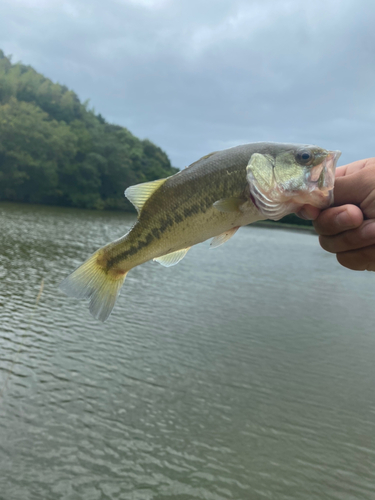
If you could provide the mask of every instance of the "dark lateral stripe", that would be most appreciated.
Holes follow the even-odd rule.
[[[137,244],[133,244],[127,249],[107,261],[107,270],[129,257],[134,255],[143,248],[147,246],[155,239],[160,239],[166,230],[173,225],[182,223],[187,219],[199,213],[205,213],[212,205],[211,199],[206,199],[199,203],[195,203],[189,207],[184,208],[183,215],[176,213],[172,216],[166,216],[162,219],[161,219],[159,227],[152,228],[144,238],[138,240]],[[142,220],[139,220],[139,224],[142,224]]]
[[[136,254],[138,251],[147,246],[152,242],[154,238],[153,234],[148,233],[145,239],[139,240],[137,245],[131,245],[128,249],[124,251],[112,258],[107,261],[107,269],[109,269],[121,261],[126,259],[126,258]]]
[[[150,230],[151,231],[143,238],[138,240],[137,244],[131,246],[119,254],[112,258],[107,261],[107,269],[109,269],[121,261],[129,257],[134,255],[143,248],[147,246],[155,239],[160,239],[162,235],[166,229],[174,224],[174,220],[169,217],[165,217],[161,222],[161,224],[159,228],[156,227]]]

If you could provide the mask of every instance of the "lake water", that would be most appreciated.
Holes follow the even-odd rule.
[[[375,500],[375,274],[351,272],[337,265],[335,257],[322,251],[314,234],[255,227],[242,228],[228,243],[215,250],[208,250],[208,242],[193,248],[179,265],[168,269],[150,261],[129,273],[112,317],[104,325],[90,317],[86,303],[72,300],[56,289],[59,282],[98,247],[124,234],[135,220],[132,215],[2,203],[0,209],[0,500],[89,500],[110,499],[139,500],[254,500],[262,499],[341,500]],[[43,279],[44,287],[37,308],[35,302]]]

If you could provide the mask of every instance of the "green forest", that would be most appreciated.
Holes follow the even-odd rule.
[[[149,140],[140,140],[123,127],[107,123],[102,116],[89,109],[87,102],[82,104],[76,94],[65,86],[53,82],[30,67],[19,63],[13,64],[0,49],[0,200],[102,209],[112,209],[135,210],[124,196],[124,189],[131,185],[172,175],[179,170],[172,167],[166,154]]]
[[[0,50],[0,201],[10,201],[56,205],[96,209],[110,209],[135,211],[134,207],[124,196],[124,191],[128,186],[173,175],[179,170],[172,167],[168,157],[160,148],[148,140],[140,140],[124,127],[107,123],[103,117],[88,108],[88,102],[81,103],[76,94],[65,86],[53,82],[36,71],[31,66],[15,63]],[[311,225],[310,221],[304,221],[293,215],[288,215],[280,222],[303,225]]]

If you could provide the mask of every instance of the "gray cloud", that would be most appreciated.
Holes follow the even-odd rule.
[[[375,155],[372,138],[375,121],[373,91],[375,80],[375,34],[373,28],[375,5],[369,0],[317,0],[310,2],[291,0],[242,1],[238,0],[108,0],[104,3],[96,0],[70,0],[55,2],[47,0],[3,0],[0,24],[0,48],[54,80],[69,86],[84,100],[89,97],[94,108],[110,121],[126,126],[136,135],[149,138],[166,150],[175,166],[182,167],[213,150],[253,141],[264,140],[312,143],[343,151],[342,163]]]

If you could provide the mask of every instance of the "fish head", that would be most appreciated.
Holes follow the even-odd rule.
[[[246,170],[247,179],[251,198],[261,214],[267,219],[278,220],[289,213],[298,212],[303,205],[308,204],[321,209],[328,208],[333,202],[333,191],[335,176],[336,163],[341,154],[341,151],[330,151],[316,146],[306,145],[275,145],[264,153],[254,153],[251,157]]]

